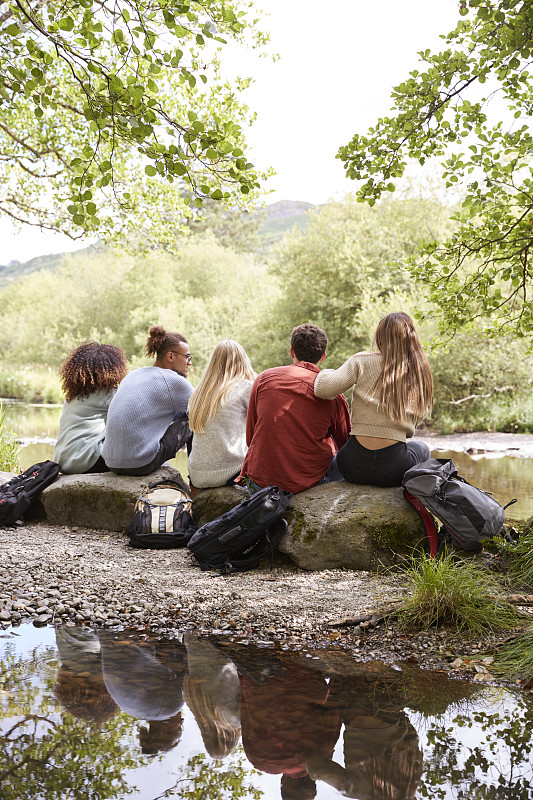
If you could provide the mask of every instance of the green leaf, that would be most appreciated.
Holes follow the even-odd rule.
[[[157,169],[152,165],[147,165],[145,168],[145,172],[148,176],[152,177],[156,175],[157,173]]]
[[[61,18],[57,24],[60,29],[66,31],[72,31],[75,25],[74,21],[71,16]]]

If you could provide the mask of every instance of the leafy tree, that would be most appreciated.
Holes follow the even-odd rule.
[[[280,297],[254,331],[250,331],[251,349],[259,355],[258,366],[263,367],[287,362],[290,331],[294,326],[308,321],[325,328],[330,341],[327,366],[337,366],[356,351],[368,348],[375,325],[383,314],[399,308],[409,311],[417,294],[405,270],[401,268],[422,239],[433,239],[442,232],[447,214],[437,203],[421,200],[408,200],[385,203],[371,209],[357,203],[354,197],[349,196],[342,202],[330,202],[317,211],[309,212],[310,221],[304,232],[295,229],[285,237],[275,254],[270,271],[280,284]]]
[[[194,353],[194,372],[200,375],[215,344],[224,338],[240,338],[241,329],[256,319],[257,310],[267,292],[267,280],[264,269],[256,266],[249,256],[238,254],[209,238],[198,236],[185,241],[174,255],[155,253],[143,257],[119,256],[107,248],[95,254],[75,255],[66,258],[62,267],[53,271],[41,270],[8,285],[2,292],[3,303],[0,312],[0,351],[4,360],[17,365],[28,363],[60,365],[70,349],[88,338],[123,346],[134,367],[145,362],[143,353],[149,326],[158,322],[171,330],[178,330],[186,336]]]
[[[265,42],[239,0],[118,0],[8,0],[0,10],[0,178],[4,187],[0,195],[0,212],[16,221],[61,231],[75,238],[82,233],[124,230],[144,245],[170,232],[186,214],[189,203],[200,204],[204,198],[242,204],[244,198],[254,196],[259,178],[245,154],[242,127],[250,122],[249,110],[238,98],[248,81],[238,79],[235,86],[220,79],[218,50],[229,40],[241,41],[250,36],[256,45]]]
[[[461,187],[464,197],[461,208],[454,215],[457,227],[443,244],[429,243],[412,266],[413,278],[430,288],[430,298],[439,309],[443,327],[454,329],[467,325],[475,317],[491,318],[487,325],[493,332],[505,325],[513,328],[520,337],[533,328],[533,267],[529,256],[533,240],[533,170],[531,166],[533,134],[527,122],[533,106],[533,77],[528,69],[533,53],[533,4],[528,0],[460,0],[458,26],[445,37],[446,48],[436,54],[426,50],[419,54],[423,65],[392,91],[392,115],[379,119],[366,136],[357,134],[338,154],[350,178],[362,180],[357,197],[372,205],[385,193],[393,191],[410,157],[422,164],[430,157],[443,156],[442,173],[448,187]],[[496,111],[490,121],[491,100]]]

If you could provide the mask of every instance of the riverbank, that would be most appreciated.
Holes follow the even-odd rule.
[[[380,611],[405,596],[406,586],[401,573],[377,574],[340,570],[304,571],[278,556],[274,563],[247,573],[219,577],[215,573],[201,572],[187,550],[141,551],[130,548],[124,534],[35,523],[0,532],[3,568],[0,578],[0,624],[4,627],[29,622],[37,625],[78,624],[110,628],[144,628],[164,637],[187,631],[230,635],[240,642],[270,643],[314,649],[327,647],[344,648],[358,660],[380,659],[388,663],[418,662],[421,666],[479,680],[499,680],[490,673],[490,654],[509,634],[484,634],[481,640],[469,640],[448,631],[433,631],[407,635],[377,619]],[[352,623],[362,618],[362,626]]]

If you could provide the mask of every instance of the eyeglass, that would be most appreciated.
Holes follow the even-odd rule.
[[[193,357],[189,352],[189,354],[185,354],[181,352],[177,351],[169,351],[184,357],[189,365],[192,361]]]

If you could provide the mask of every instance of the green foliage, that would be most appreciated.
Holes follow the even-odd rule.
[[[132,721],[126,714],[118,714],[101,726],[94,722],[89,723],[57,708],[53,698],[55,671],[49,667],[55,663],[55,651],[51,648],[39,654],[38,658],[26,659],[17,657],[8,643],[0,659],[0,673],[3,678],[0,717],[7,722],[0,735],[2,800],[33,800],[38,797],[56,800],[67,797],[87,797],[88,786],[92,797],[121,800],[131,792],[126,776],[128,770],[148,762],[148,758],[138,754],[131,733]],[[42,671],[48,669],[44,687],[41,682]]]
[[[57,370],[49,366],[41,364],[25,364],[21,367],[17,364],[4,364],[0,361],[0,397],[19,399],[29,403],[62,403],[64,399]]]
[[[20,468],[19,456],[20,450],[20,446],[11,430],[6,426],[6,410],[2,408],[2,404],[0,402],[0,470],[7,472],[18,472]]]
[[[401,625],[408,629],[426,629],[430,627],[447,625],[469,634],[479,634],[488,629],[494,630],[511,628],[517,624],[518,618],[512,606],[502,599],[493,599],[499,595],[497,584],[475,562],[458,560],[451,554],[446,554],[438,558],[432,559],[426,555],[413,560],[407,571],[408,594],[396,614]]]
[[[118,256],[107,250],[98,254],[66,259],[64,265],[54,272],[40,271],[12,283],[2,291],[3,304],[0,313],[0,348],[5,369],[12,364],[16,366],[10,377],[21,373],[20,365],[27,363],[49,364],[56,370],[71,349],[88,338],[123,346],[133,367],[148,363],[143,354],[149,326],[158,322],[168,329],[181,331],[188,338],[194,357],[192,379],[197,380],[215,344],[227,337],[239,339],[242,329],[257,323],[257,310],[266,291],[266,274],[248,255],[235,253],[209,237],[197,236],[185,241],[175,255],[153,254],[148,257]]]
[[[435,384],[435,404],[432,416],[432,425],[444,432],[455,430],[492,430],[514,432],[530,432],[533,428],[533,358],[525,341],[502,336],[493,340],[478,331],[457,334],[445,347],[438,347],[428,354]]]
[[[203,752],[188,759],[184,773],[180,775],[176,785],[165,791],[160,797],[169,798],[188,798],[192,800],[218,800],[246,798],[250,800],[260,800],[264,795],[263,791],[255,787],[249,783],[250,776],[260,776],[260,772],[244,765],[245,757],[241,746],[232,757],[231,763],[227,765],[222,760],[208,760]]]
[[[457,227],[444,243],[430,242],[423,250],[423,257],[412,260],[411,271],[414,278],[430,288],[430,299],[439,309],[443,328],[468,328],[473,318],[484,317],[493,333],[508,324],[520,337],[533,328],[533,268],[530,260],[533,226],[533,170],[530,164],[533,141],[529,120],[533,99],[533,77],[528,68],[533,52],[533,5],[517,0],[464,0],[460,6],[461,22],[444,38],[447,48],[438,53],[419,52],[422,65],[392,91],[393,115],[379,119],[366,136],[357,135],[337,153],[345,166],[348,177],[363,181],[358,193],[359,199],[372,205],[386,193],[393,191],[410,158],[422,164],[430,157],[443,156],[442,175],[448,187],[460,187],[464,197],[460,210],[452,216]],[[497,95],[496,121],[489,118],[489,102]]]
[[[330,202],[320,209],[309,214],[309,222],[304,232],[296,229],[286,235],[273,257],[270,273],[279,280],[281,296],[263,321],[260,340],[256,338],[253,347],[260,349],[259,364],[264,366],[283,362],[287,358],[289,334],[294,326],[309,321],[326,329],[329,339],[327,366],[337,366],[357,350],[368,349],[376,323],[383,314],[400,308],[407,311],[416,306],[417,298],[404,267],[407,259],[414,251],[422,239],[433,239],[440,234],[446,218],[445,210],[435,202],[421,200],[409,200],[390,202],[371,209],[360,205],[349,195],[343,202]],[[285,331],[282,336],[263,336],[265,325],[267,330]]]
[[[533,709],[528,695],[506,693],[500,694],[486,693],[479,703],[464,707],[462,712],[434,720],[426,727],[427,746],[424,753],[424,779],[417,792],[417,796],[437,799],[446,797],[467,798],[474,800],[503,800],[508,797],[517,800],[527,800],[531,797],[530,760],[532,740]]]
[[[189,203],[199,204],[206,198],[240,205],[258,192],[258,175],[246,156],[243,128],[251,123],[249,109],[239,100],[249,81],[238,78],[233,85],[220,78],[219,53],[230,40],[263,45],[266,39],[239,0],[188,0],[177,4],[168,0],[124,0],[109,4],[93,0],[20,0],[3,3],[0,19],[0,174],[4,188],[0,210],[14,220],[64,232],[74,237],[82,232],[105,234],[114,231],[136,233],[142,243],[167,236],[188,214]]]

